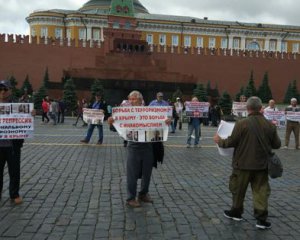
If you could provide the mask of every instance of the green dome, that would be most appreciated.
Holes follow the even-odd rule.
[[[105,12],[109,12],[111,4],[111,0],[90,0],[82,6],[79,10],[79,11],[84,12],[94,10],[99,10]],[[134,9],[135,13],[149,13],[147,9],[141,4],[139,0],[133,0]]]

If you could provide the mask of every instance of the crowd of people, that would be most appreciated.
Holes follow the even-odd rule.
[[[42,122],[45,123],[49,123],[51,118],[52,122],[53,120],[53,125],[55,125],[59,123],[63,124],[64,122],[65,117],[66,105],[62,99],[60,99],[58,100],[49,98],[49,96],[45,96],[43,100],[42,101]]]
[[[269,106],[264,109],[261,100],[257,97],[251,97],[247,99],[241,96],[241,102],[246,102],[247,115],[236,122],[232,134],[224,140],[216,133],[213,138],[215,143],[224,148],[235,148],[232,160],[232,173],[230,177],[230,190],[232,194],[232,205],[230,210],[224,211],[224,216],[233,220],[242,221],[244,199],[249,183],[252,187],[254,215],[257,221],[256,228],[267,229],[272,225],[267,221],[268,215],[268,200],[270,193],[267,168],[267,156],[253,131],[252,126],[259,129],[261,135],[269,149],[277,149],[281,147],[281,142],[277,132],[276,126],[266,119],[263,114],[264,111],[278,111],[273,98],[269,102]],[[126,143],[127,149],[127,197],[126,202],[129,207],[142,207],[141,202],[154,203],[149,193],[149,188],[154,160],[153,142],[146,142],[130,141]],[[9,189],[10,199],[16,204],[22,203],[22,199],[19,194],[20,182],[20,169],[21,149],[24,139],[16,140],[0,139],[0,199],[2,191],[4,166],[7,162],[10,180]],[[175,133],[177,125],[181,131],[184,118],[185,104],[178,96],[173,104],[164,100],[163,92],[157,92],[156,97],[149,105],[158,107],[173,106],[172,116],[168,116],[165,120],[170,129],[170,133]],[[57,101],[46,96],[42,103],[42,123],[47,123],[52,119],[54,126],[58,123],[64,123],[64,117],[66,106],[62,100]],[[88,105],[85,98],[78,102],[78,115],[76,121],[73,125],[76,127],[80,118],[84,126],[88,125],[83,120],[83,109],[87,108],[102,111],[111,126],[115,120],[111,117],[112,109],[103,100],[101,94],[96,94],[93,103]],[[187,117],[187,148],[193,147],[200,147],[201,126],[202,120],[198,116]],[[292,119],[287,118],[285,142],[284,148],[288,147],[291,133],[293,132],[295,137],[295,148],[299,150],[299,131],[300,123]],[[103,145],[103,121],[96,124],[89,123],[85,138],[81,141],[84,145],[89,143],[94,130],[97,126],[98,132],[98,139],[97,144]],[[143,95],[138,91],[132,91],[128,96],[128,100],[120,106],[145,106]],[[0,103],[9,102],[9,96],[11,92],[11,87],[8,81],[2,80],[0,84]],[[292,97],[290,105],[284,111],[300,112],[300,108],[297,104],[297,99]],[[142,178],[140,192],[137,191],[137,182],[139,178]],[[199,102],[198,98],[193,96],[190,102]],[[196,135],[192,145],[192,134]],[[216,119],[218,125],[220,118]],[[161,136],[158,140],[164,140]]]

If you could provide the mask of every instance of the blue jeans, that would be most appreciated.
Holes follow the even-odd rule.
[[[194,130],[195,132],[195,138],[194,145],[195,145],[199,144],[200,134],[200,119],[196,119],[196,118],[192,120],[188,125],[188,135],[187,144],[191,145],[191,138],[192,140],[191,136]]]
[[[93,133],[95,127],[99,128],[98,129],[99,134],[98,143],[102,143],[103,141],[103,125],[99,125],[91,124],[89,126],[85,140],[88,142],[89,142]]]

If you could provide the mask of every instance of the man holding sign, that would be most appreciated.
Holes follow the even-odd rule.
[[[126,204],[130,207],[136,208],[141,206],[140,202],[153,203],[153,201],[148,193],[154,160],[153,150],[151,141],[160,141],[164,139],[158,135],[157,131],[164,131],[167,135],[168,127],[166,124],[170,124],[170,119],[167,118],[168,111],[168,107],[143,107],[143,95],[138,91],[133,91],[128,95],[129,106],[125,107],[113,108],[112,113],[112,117],[108,118],[108,123],[114,125],[118,132],[123,138],[128,140],[127,148],[128,152],[127,159],[127,199]],[[137,182],[140,177],[141,179],[141,189],[138,195],[138,199],[136,199],[137,193]],[[148,136],[150,133],[155,135]],[[156,120],[160,118],[160,122]],[[156,112],[152,114],[153,110]]]
[[[91,137],[96,126],[98,129],[98,133],[99,135],[97,144],[100,145],[103,143],[103,130],[104,110],[107,108],[101,98],[101,94],[97,93],[95,97],[95,102],[91,105],[89,109],[83,109],[83,114],[84,122],[85,122],[89,123],[89,127],[85,139],[81,140],[82,143],[89,143]]]
[[[288,148],[291,132],[293,132],[295,137],[295,149],[298,150],[299,150],[299,140],[300,120],[300,107],[297,106],[297,100],[296,98],[292,98],[291,101],[291,105],[289,106],[285,109],[287,122],[285,140],[285,144],[284,148],[286,149]]]
[[[17,204],[21,204],[23,200],[19,194],[20,182],[20,171],[21,149],[23,145],[24,139],[29,137],[33,135],[33,120],[32,116],[35,115],[35,110],[33,109],[33,105],[28,103],[24,104],[17,104],[11,103],[11,83],[7,80],[0,80],[0,112],[1,116],[0,121],[1,132],[0,137],[0,200],[2,195],[3,183],[3,173],[6,162],[8,166],[8,171],[10,180],[9,187],[9,192],[10,198],[12,203]],[[15,127],[19,127],[16,131]]]

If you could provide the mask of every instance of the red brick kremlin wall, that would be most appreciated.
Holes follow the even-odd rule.
[[[3,33],[0,37],[0,79],[13,75],[21,85],[27,73],[35,91],[39,88],[43,79],[46,67],[48,67],[51,82],[61,82],[64,70],[76,72],[78,76],[103,79],[115,79],[159,81],[174,83],[185,82],[195,83],[200,82],[206,84],[209,79],[213,88],[216,83],[220,92],[226,90],[232,95],[236,94],[242,86],[246,86],[252,69],[254,73],[256,88],[260,85],[264,73],[268,71],[270,84],[274,98],[279,102],[283,99],[288,83],[295,79],[300,80],[300,56],[296,54],[287,54],[258,52],[224,51],[204,49],[189,49],[185,52],[179,48],[173,49],[169,48],[163,49],[154,47],[151,53],[142,54],[128,53],[106,53],[105,46],[100,47],[95,43],[87,42],[85,48],[81,42],[77,48],[73,42],[47,40],[47,44],[44,44],[45,39],[40,39],[38,45],[35,38],[30,44],[28,36],[17,36],[15,40],[11,34],[7,38]]]

